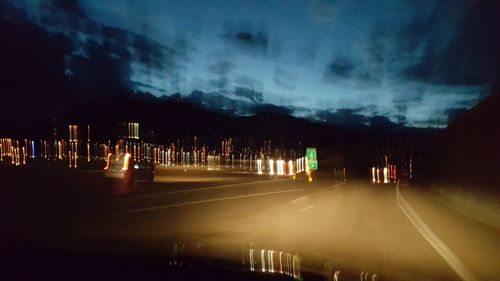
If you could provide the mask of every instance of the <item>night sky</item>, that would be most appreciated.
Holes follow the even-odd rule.
[[[281,1],[173,1],[153,0],[131,1],[26,1],[3,3],[2,20],[19,28],[29,25],[38,27],[50,37],[48,47],[57,49],[53,59],[60,61],[62,74],[83,95],[94,95],[97,89],[111,91],[122,89],[151,94],[158,97],[179,93],[183,99],[196,102],[209,109],[244,115],[252,114],[259,106],[275,108],[291,114],[335,125],[360,126],[376,122],[384,122],[417,127],[444,127],[459,114],[469,109],[490,93],[500,80],[499,5],[493,1],[382,1],[326,1],[285,0]]]

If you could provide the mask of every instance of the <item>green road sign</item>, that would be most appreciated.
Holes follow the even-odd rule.
[[[316,170],[318,169],[318,165],[317,158],[316,148],[306,148],[306,157],[308,162],[308,166],[310,170]]]

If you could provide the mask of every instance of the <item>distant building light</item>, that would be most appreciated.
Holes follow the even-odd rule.
[[[139,132],[139,123],[133,122],[123,122],[118,124],[118,137],[121,138],[128,140],[138,140],[140,139]]]
[[[259,176],[261,174],[263,174],[262,167],[262,161],[263,160],[259,159],[257,161],[257,168]]]
[[[277,167],[277,175],[283,175],[285,174],[284,169],[284,160],[278,160],[276,161]]]
[[[376,168],[374,167],[371,168],[372,178],[372,183],[376,183],[376,175],[375,171],[376,173]]]
[[[384,179],[384,183],[389,183],[388,176],[388,171],[387,167],[384,167],[383,170]]]

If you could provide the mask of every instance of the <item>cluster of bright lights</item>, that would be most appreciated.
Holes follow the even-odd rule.
[[[7,161],[10,159],[11,164],[17,166],[26,165],[29,159],[33,159],[35,156],[35,152],[34,141],[30,141],[26,139],[22,140],[16,140],[8,138],[2,138],[0,141],[0,162]]]
[[[301,260],[300,256],[297,254],[293,254],[280,251],[262,249],[257,252],[260,257],[255,258],[255,254],[256,250],[250,247],[249,252],[249,271],[256,271],[256,264],[259,271],[271,273],[276,274],[281,274],[291,276],[297,279],[301,279],[301,274],[300,270]],[[258,260],[260,264],[257,263]]]
[[[278,160],[269,158],[272,152],[271,142],[264,142],[264,145],[256,150],[250,146],[244,147],[236,154],[234,139],[224,139],[221,143],[220,151],[208,147],[204,145],[198,145],[197,136],[194,137],[194,146],[187,148],[179,142],[165,145],[161,145],[144,142],[139,140],[139,123],[133,122],[123,122],[118,124],[119,134],[118,140],[114,143],[110,140],[103,143],[91,142],[91,126],[72,123],[66,125],[67,135],[63,138],[57,139],[58,130],[54,127],[50,140],[30,141],[18,145],[9,139],[0,139],[0,161],[8,161],[15,165],[22,165],[30,162],[29,159],[42,159],[50,161],[65,161],[65,165],[74,168],[80,167],[83,161],[104,160],[109,170],[109,154],[116,155],[130,154],[133,161],[146,160],[162,166],[178,165],[187,166],[203,166],[210,170],[218,170],[230,168],[235,169],[239,163],[241,169],[259,174],[266,174],[280,176],[293,176],[297,174],[297,166],[293,160],[282,159],[288,152],[280,148],[275,150],[274,154]]]
[[[295,176],[299,171],[294,169],[299,166],[294,165],[295,162],[292,160],[287,161],[289,162],[285,162],[285,160],[279,159],[280,160],[269,159],[267,168],[269,172],[269,175],[286,176],[284,175],[291,176]],[[255,159],[257,174],[261,175],[264,174],[265,167],[264,167],[262,159]]]
[[[372,183],[382,183],[386,184],[391,183],[391,182],[396,183],[397,179],[397,166],[395,165],[388,164],[388,165],[382,168],[376,167],[375,166],[371,167],[371,179]]]
[[[4,157],[12,157],[13,151],[13,144],[12,139],[8,138],[4,138],[0,139],[0,161],[3,161]]]
[[[297,173],[301,173],[306,171],[306,158],[304,157],[300,157],[302,158],[296,159],[296,171]]]

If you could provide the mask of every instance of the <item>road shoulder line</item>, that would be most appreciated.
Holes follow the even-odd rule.
[[[412,207],[399,190],[399,180],[396,186],[396,200],[401,210],[422,236],[436,251],[463,281],[475,281],[477,280],[473,275],[458,258],[449,247],[445,245],[443,241],[436,235]]]

